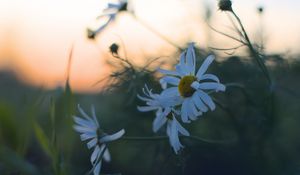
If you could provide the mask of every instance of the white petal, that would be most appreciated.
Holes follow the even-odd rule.
[[[77,107],[82,116],[88,120],[92,122],[94,122],[84,111],[80,106],[78,103]]]
[[[177,127],[179,132],[183,135],[188,136],[190,136],[189,132],[184,128],[183,128],[181,124],[176,120]]]
[[[92,164],[94,164],[96,159],[97,159],[100,154],[100,149],[98,145],[97,145],[94,150],[91,156],[90,160]]]
[[[194,47],[194,43],[190,43],[188,47],[186,55],[186,59],[189,71],[189,74],[195,75],[195,65],[196,57]]]
[[[200,83],[199,86],[200,89],[209,90],[224,91],[225,91],[225,86],[223,84],[211,82],[206,82],[208,83]]]
[[[80,135],[80,137],[81,141],[85,141],[89,139],[91,139],[97,137],[97,135],[96,131],[94,132],[87,132],[83,134]]]
[[[172,71],[161,69],[159,68],[157,71],[163,74],[170,75],[179,76],[179,75],[176,71]]]
[[[190,111],[189,118],[192,120],[196,120],[197,118],[201,113],[199,113],[195,106],[194,101],[193,103],[192,97],[189,101],[189,104],[191,112]]]
[[[195,89],[196,91],[199,87],[200,83],[196,81],[194,81],[191,85],[191,87]]]
[[[212,74],[205,74],[201,76],[199,80],[208,80],[206,79],[217,81],[215,82],[220,83],[220,81],[217,76],[216,76]]]
[[[143,97],[138,94],[137,97],[141,100],[147,102],[152,100],[152,99],[144,97]]]
[[[96,145],[98,141],[98,140],[99,139],[95,138],[93,139],[87,143],[88,150],[89,149],[90,149]]]
[[[170,76],[166,76],[162,78],[161,79],[161,80],[169,84],[177,86],[179,83],[180,81],[181,80],[175,77]]]
[[[215,105],[213,101],[209,95],[208,95],[204,92],[200,90],[197,91],[197,92],[199,96],[205,104],[207,104],[211,110],[214,110],[215,109]]]
[[[100,160],[99,163],[98,162],[94,168],[93,173],[95,175],[100,175],[101,166],[102,162],[102,160]]]
[[[76,125],[72,127],[74,128],[74,130],[80,133],[94,132],[97,130],[94,128],[84,127]]]
[[[125,131],[123,128],[122,130],[121,130],[114,134],[110,135],[102,136],[104,137],[100,138],[100,143],[104,143],[113,141],[118,139],[124,135]]]
[[[213,55],[211,55],[207,57],[199,69],[196,75],[198,79],[201,79],[201,77],[207,70],[209,66],[213,61],[215,58]]]
[[[84,127],[97,128],[96,124],[95,123],[90,121],[91,120],[87,120],[74,116],[73,117],[73,118],[76,124],[77,123],[79,125]]]
[[[162,113],[160,116],[161,117],[156,117],[154,121],[153,122],[153,131],[156,132],[166,123],[167,119],[165,116],[164,117]]]
[[[156,110],[159,108],[156,106],[137,106],[137,109],[141,112],[146,112]]]
[[[181,109],[181,117],[183,122],[187,123],[191,122],[188,120],[188,100],[185,99],[183,102]]]
[[[161,96],[166,96],[171,97],[178,96],[179,95],[178,88],[176,87],[170,87],[172,88],[168,88],[162,91]]]
[[[208,107],[203,103],[198,93],[194,93],[192,98],[194,103],[199,110],[203,112],[207,112],[208,111]]]
[[[94,120],[94,124],[95,123],[97,127],[101,127],[100,126],[97,119],[94,105],[92,105],[91,108],[92,116]]]
[[[103,159],[107,162],[110,162],[111,161],[111,157],[110,153],[108,149],[106,149],[103,155]]]

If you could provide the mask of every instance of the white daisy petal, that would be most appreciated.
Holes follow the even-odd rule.
[[[213,61],[215,58],[213,55],[211,55],[207,57],[201,66],[198,70],[197,74],[196,75],[197,78],[200,79],[201,79],[201,77],[207,70],[209,66]]]
[[[98,139],[96,138],[94,138],[88,142],[87,145],[88,149],[90,149],[96,145],[98,141]]]
[[[176,76],[180,76],[179,75],[176,71],[172,71],[161,69],[159,68],[157,71],[163,74]]]
[[[195,67],[196,57],[194,47],[194,43],[190,43],[188,47],[186,55],[186,59],[188,67],[189,71],[190,69],[189,74],[190,74],[194,75],[195,73]]]
[[[199,88],[200,83],[196,81],[194,81],[191,85],[192,88],[196,90]]]
[[[223,84],[211,82],[206,82],[208,83],[204,82],[206,83],[200,83],[198,87],[198,88],[206,90],[212,90],[221,91],[225,91],[225,86]]]
[[[183,122],[185,123],[189,123],[190,122],[188,118],[188,100],[185,99],[183,102],[181,109],[181,117]]]
[[[81,126],[86,127],[97,128],[97,126],[95,125],[96,124],[88,120],[85,120],[81,118],[74,116],[73,117],[73,118],[75,122],[76,123]]]
[[[213,101],[209,95],[208,95],[204,92],[200,90],[197,91],[197,92],[200,98],[202,99],[205,104],[207,104],[212,111],[215,109],[215,105]]]
[[[201,98],[198,93],[194,93],[193,97],[192,98],[194,103],[199,110],[203,112],[207,112],[208,111],[208,107],[202,102]]]
[[[203,80],[207,80],[207,79],[215,81],[218,83],[220,83],[220,81],[218,77],[212,74],[205,74],[201,76],[199,80],[199,81]]]
[[[137,106],[137,109],[142,112],[146,112],[156,110],[159,108],[155,106]]]
[[[85,140],[91,139],[95,137],[97,137],[97,133],[95,132],[86,132],[80,135],[81,142],[82,141],[87,141]]]
[[[103,155],[103,159],[107,162],[110,162],[111,161],[111,157],[110,153],[108,149],[106,149]]]
[[[184,128],[183,128],[181,124],[176,120],[176,123],[178,130],[181,134],[186,136],[190,136],[189,132]]]
[[[156,132],[166,123],[167,119],[165,116],[161,115],[162,116],[164,117],[154,120],[153,125],[153,131]]]
[[[100,175],[100,173],[102,161],[101,159],[96,165],[94,168],[93,173],[95,175]]]
[[[123,129],[114,134],[110,135],[103,136],[103,137],[99,139],[100,143],[104,143],[113,141],[118,139],[124,135],[125,134],[125,130]]]
[[[93,132],[95,131],[95,128],[82,127],[82,126],[75,125],[74,127],[73,125],[74,130],[80,133]]]
[[[93,165],[95,161],[98,157],[100,153],[100,149],[98,145],[97,145],[94,150],[91,156],[90,160]]]
[[[179,83],[180,79],[179,79],[175,77],[170,76],[166,76],[162,78],[161,77],[160,81],[166,82],[166,83],[177,86]]]
[[[178,88],[176,87],[172,87],[170,88],[164,89],[161,94],[163,96],[169,96],[167,97],[178,96],[179,95]]]

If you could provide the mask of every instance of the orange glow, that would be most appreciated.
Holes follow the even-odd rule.
[[[92,86],[99,80],[108,75],[110,70],[105,63],[106,59],[111,59],[108,48],[110,44],[116,42],[122,46],[122,40],[129,57],[136,64],[143,64],[147,59],[162,56],[169,56],[173,54],[175,49],[136,20],[129,14],[123,13],[118,16],[117,20],[113,23],[100,34],[95,41],[87,40],[86,35],[86,27],[92,25],[95,17],[99,15],[105,4],[104,0],[91,0],[85,1],[76,0],[0,0],[0,25],[5,27],[0,27],[0,65],[9,65],[23,81],[36,85],[51,88],[65,85],[66,71],[69,53],[73,45],[74,49],[71,68],[70,82],[73,89],[77,91],[99,91],[99,86]],[[235,43],[208,30],[206,23],[203,18],[204,14],[204,7],[203,2],[194,0],[187,1],[175,0],[135,0],[134,5],[138,18],[173,42],[181,45],[189,41],[195,41],[200,46],[206,48],[210,46],[227,48],[235,45]],[[276,6],[270,6],[270,10],[267,8],[264,18],[268,41],[268,51],[282,52],[288,48],[295,49],[300,38],[295,37],[300,28],[298,21],[289,20],[294,14],[284,9],[278,14]],[[257,26],[260,20],[255,12],[255,6],[244,5],[240,2],[234,1],[238,12],[251,34],[257,33]],[[215,3],[212,7],[212,24],[217,28],[229,31],[227,27],[230,23],[224,13],[218,12]]]

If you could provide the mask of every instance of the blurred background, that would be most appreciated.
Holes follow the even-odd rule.
[[[267,82],[257,66],[253,62],[246,47],[228,51],[212,48],[230,48],[238,46],[237,42],[215,31],[213,29],[237,36],[232,28],[232,16],[217,9],[218,0],[130,0],[135,15],[126,11],[118,13],[115,20],[93,39],[87,38],[87,28],[95,28],[100,24],[96,17],[100,15],[107,2],[100,0],[0,0],[0,174],[85,174],[90,169],[89,158],[90,152],[72,129],[72,115],[77,114],[76,104],[80,103],[88,111],[91,104],[95,104],[98,116],[105,130],[110,133],[124,128],[129,136],[153,136],[151,124],[154,113],[140,114],[135,107],[142,104],[136,97],[146,83],[158,92],[157,74],[151,73],[159,65],[170,68],[178,60],[179,52],[178,47],[185,48],[188,42],[196,42],[199,66],[209,53],[217,55],[217,60],[212,66],[209,71],[219,76],[222,82],[243,84],[237,88],[228,88],[226,94],[215,95],[219,105],[216,111],[207,114],[193,125],[187,127],[194,135],[213,140],[235,140],[226,144],[205,143],[184,139],[185,151],[179,156],[174,155],[167,140],[154,142],[120,141],[111,145],[112,162],[103,166],[103,174],[153,174],[254,175],[258,174],[283,175],[293,175],[300,174],[300,131],[298,125],[300,121],[300,92],[299,94],[300,56],[300,1],[288,0],[233,0],[233,8],[241,19],[252,41],[266,57],[265,61],[275,82],[273,95],[269,97]],[[134,67],[118,66],[109,62],[120,63],[111,55],[110,46],[114,43],[118,45],[120,54],[127,57]],[[159,60],[147,67],[147,71],[140,69],[156,58]],[[119,73],[128,69],[132,70],[124,74]],[[164,135],[163,131],[157,135]]]

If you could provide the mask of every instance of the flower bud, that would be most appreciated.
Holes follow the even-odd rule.
[[[218,5],[220,10],[223,11],[232,11],[232,4],[231,0],[220,0]]]

